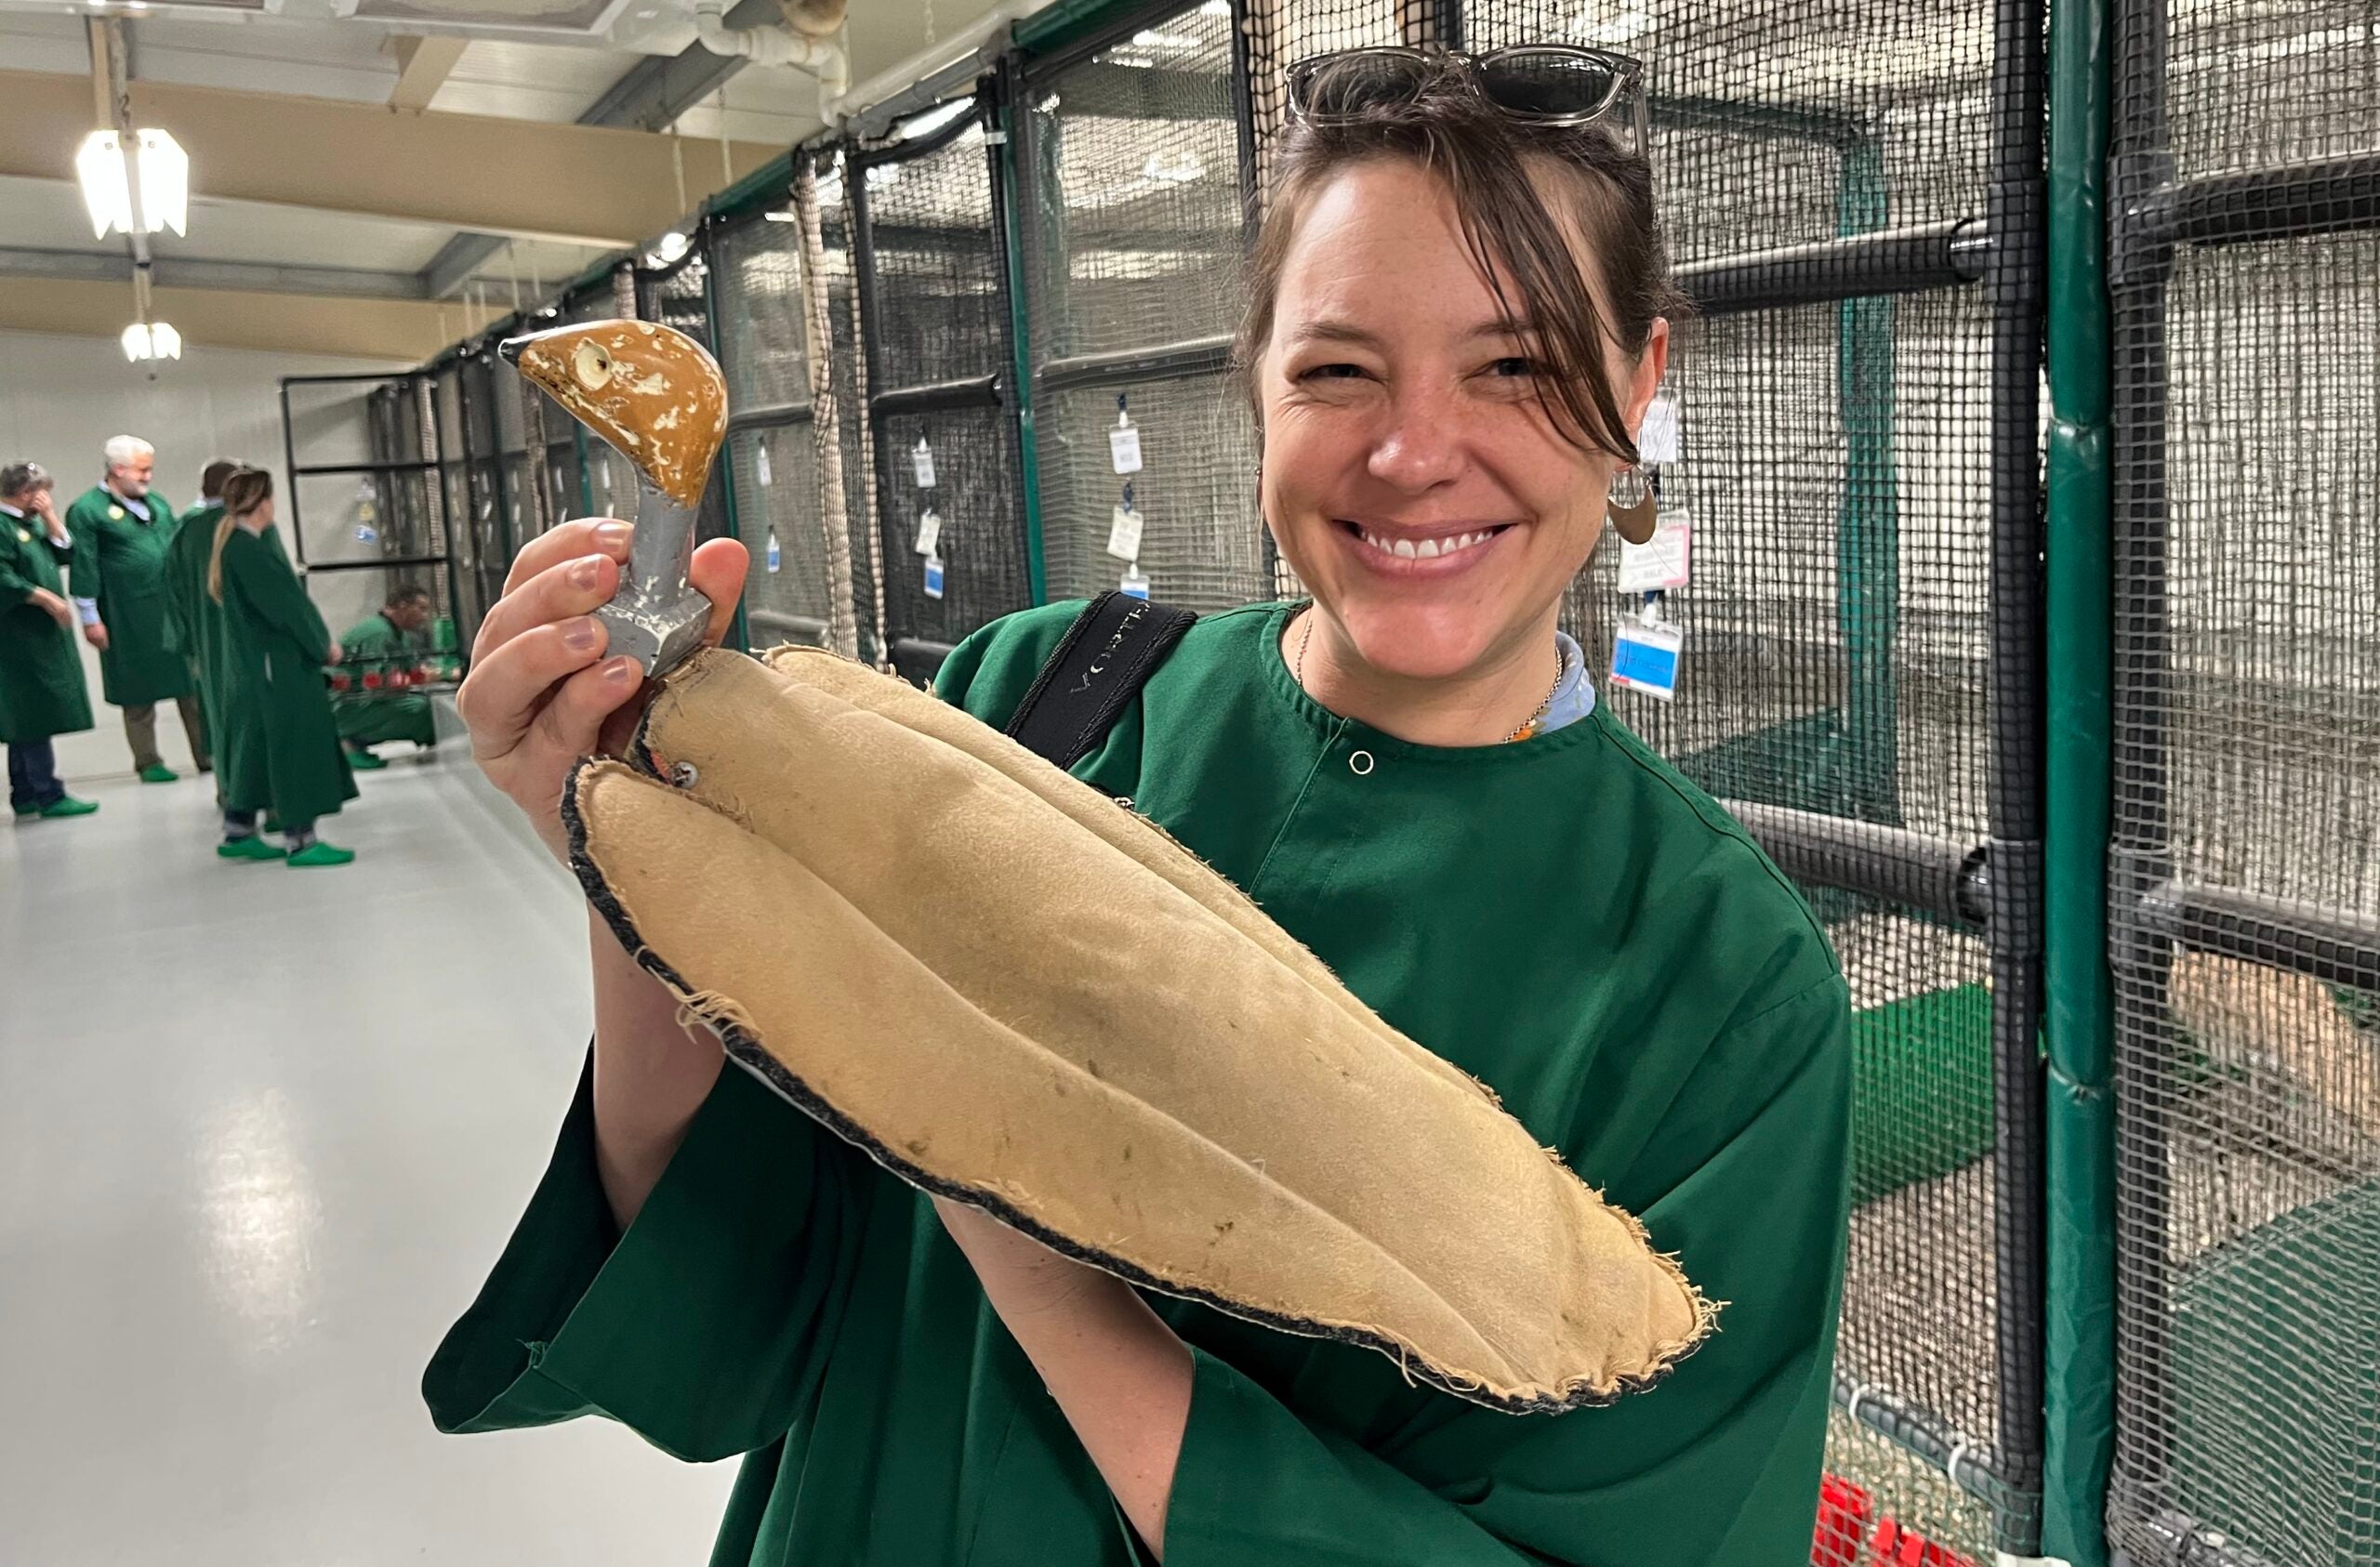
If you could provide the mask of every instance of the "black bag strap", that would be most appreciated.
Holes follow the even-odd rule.
[[[1157,604],[1112,589],[1091,602],[1078,617],[1042,667],[1014,714],[1005,732],[1059,768],[1069,769],[1101,742],[1129,704],[1158,668],[1197,617],[1194,612]]]

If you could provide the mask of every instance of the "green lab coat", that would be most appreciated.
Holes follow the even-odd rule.
[[[1397,1027],[1488,1082],[1539,1138],[1646,1224],[1724,1311],[1718,1336],[1654,1390],[1562,1416],[1501,1415],[1408,1383],[1385,1356],[1275,1332],[1179,1300],[1156,1304],[1195,1352],[1195,1386],[1163,1541],[1168,1567],[1517,1567],[1523,1560],[1614,1567],[1782,1567],[1809,1559],[1848,1200],[1847,992],[1820,928],[1742,830],[1604,711],[1522,744],[1449,750],[1410,744],[1325,711],[1299,691],[1276,651],[1288,607],[1263,604],[1202,619],[1078,774],[1153,818],[1246,890]],[[1135,1551],[1097,1473],[925,1201],[742,1072],[725,1071],[633,1225],[616,1233],[598,1179],[584,1080],[545,1177],[489,1281],[430,1363],[424,1391],[442,1429],[474,1432],[604,1413],[690,1460],[747,1453],[711,1561],[817,1567],[1124,1567]],[[1003,723],[1077,612],[1059,605],[1013,616],[966,640],[942,670],[941,692],[991,723]]]
[[[29,600],[31,593],[41,588],[65,599],[60,567],[64,551],[50,543],[41,519],[0,510],[0,744],[24,743],[92,729],[93,719],[74,633]]]
[[[96,486],[73,502],[64,520],[73,542],[70,578],[75,597],[95,599],[111,643],[100,654],[104,700],[112,705],[135,706],[179,697],[192,690],[188,663],[169,642],[165,564],[168,546],[178,528],[178,515],[162,494],[152,489],[146,500],[152,520],[145,521],[104,486]]]
[[[295,827],[336,812],[356,794],[350,768],[337,733],[324,666],[330,640],[327,628],[290,565],[274,529],[257,535],[234,526],[222,550],[221,673],[212,675],[224,720],[218,760],[222,802],[229,809],[268,810],[282,823]]]
[[[219,697],[208,666],[221,658],[220,637],[222,620],[207,598],[206,582],[215,530],[224,512],[221,502],[202,502],[184,514],[167,546],[165,571],[167,645],[185,658],[208,733],[215,736],[223,733]]]
[[[344,664],[354,670],[360,686],[337,703],[337,727],[342,739],[362,747],[387,741],[409,740],[423,747],[434,743],[434,725],[429,698],[410,691],[364,692],[360,690],[361,674],[366,669],[399,665],[410,669],[429,649],[426,637],[401,632],[382,614],[375,613],[351,627],[340,637]]]

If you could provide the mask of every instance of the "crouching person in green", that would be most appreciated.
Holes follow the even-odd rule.
[[[319,839],[314,824],[357,795],[333,718],[323,665],[338,661],[340,651],[290,564],[273,528],[272,481],[262,469],[242,468],[224,481],[224,513],[217,520],[206,580],[205,612],[220,619],[199,635],[226,728],[220,767],[226,833],[218,853],[231,859],[285,859],[294,867],[334,866],[352,862],[354,853]],[[269,846],[258,833],[259,812],[279,824],[287,849]]]
[[[60,568],[71,556],[71,539],[51,500],[52,481],[38,465],[20,462],[0,469],[0,743],[7,747],[10,802],[17,819],[74,817],[95,811],[97,804],[70,797],[57,775],[53,737],[92,729],[93,719],[73,629],[76,616],[65,595]]]
[[[372,771],[388,764],[370,748],[379,743],[403,740],[427,749],[435,744],[432,712],[427,696],[402,691],[350,692],[337,705],[338,728],[354,769]],[[346,665],[361,672],[386,663],[409,667],[430,650],[425,632],[432,613],[430,592],[416,585],[399,585],[390,592],[381,611],[350,627],[340,639]]]
[[[1848,1187],[1848,994],[1820,928],[1739,825],[1636,739],[1597,696],[1559,612],[1610,518],[1648,536],[1634,436],[1665,366],[1672,303],[1633,72],[1600,51],[1567,50],[1567,67],[1513,74],[1444,55],[1372,51],[1296,71],[1238,353],[1260,421],[1263,518],[1313,602],[1251,605],[1198,621],[1074,772],[1149,816],[1250,896],[1392,1023],[1492,1087],[1536,1138],[1627,1211],[1725,1311],[1714,1337],[1655,1389],[1561,1416],[1507,1416],[1409,1382],[1384,1355],[1276,1332],[1087,1270],[970,1208],[927,1200],[740,1071],[594,920],[592,1053],[542,1182],[489,1280],[429,1365],[425,1394],[443,1429],[475,1432],[605,1414],[689,1460],[746,1455],[711,1562],[855,1567],[1771,1567],[1808,1558],[1820,1477]],[[576,521],[529,542],[484,625],[459,704],[480,763],[560,851],[557,801],[574,757],[624,741],[641,678],[588,617],[618,582],[628,529]],[[1007,723],[1075,616],[1060,605],[995,622],[949,655],[936,691],[996,728]],[[694,560],[720,634],[744,577],[742,546],[714,541]]]

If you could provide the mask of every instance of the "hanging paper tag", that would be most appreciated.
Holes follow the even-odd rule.
[[[936,477],[933,458],[929,443],[921,437],[912,454],[916,482],[920,489],[931,489],[936,487]]]
[[[755,462],[758,483],[762,486],[770,486],[773,482],[771,461],[767,445],[763,442],[756,449]]]
[[[767,534],[765,551],[766,571],[771,573],[779,572],[781,561],[780,545],[773,527]]]
[[[944,598],[945,564],[937,556],[928,555],[924,560],[923,591],[926,597],[936,599]]]
[[[1120,583],[1120,591],[1125,595],[1146,600],[1150,596],[1150,581],[1136,565],[1127,567]]]
[[[1677,403],[1672,397],[1659,396],[1648,403],[1637,438],[1640,461],[1648,465],[1673,464],[1679,460],[1680,432]]]
[[[929,507],[920,519],[915,552],[922,556],[934,556],[937,552],[942,521],[936,511]]]
[[[1661,591],[1686,586],[1690,573],[1691,517],[1683,507],[1659,512],[1653,536],[1643,546],[1622,541],[1619,570],[1619,589],[1626,593]]]
[[[1634,691],[1665,702],[1674,698],[1682,656],[1683,632],[1674,626],[1625,620],[1617,628],[1609,681],[1613,687]]]
[[[1144,527],[1143,515],[1130,506],[1119,506],[1112,512],[1111,532],[1106,549],[1111,556],[1129,562],[1138,560]]]
[[[1112,428],[1108,431],[1114,472],[1120,476],[1139,472],[1143,467],[1139,429],[1128,422]]]

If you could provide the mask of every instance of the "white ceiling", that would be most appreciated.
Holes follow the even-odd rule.
[[[297,20],[245,12],[142,17],[113,7],[126,25],[134,79],[366,102],[385,102],[399,75],[387,26],[365,20]],[[419,271],[442,250],[453,231],[420,225],[208,199],[205,167],[193,167],[190,234],[158,236],[152,247],[160,257]],[[645,56],[604,41],[542,43],[474,37],[430,105],[432,111],[556,123],[574,122]],[[788,146],[817,129],[815,79],[789,69],[744,68],[674,127],[693,143],[730,139]],[[848,32],[854,80],[866,80],[980,17],[994,0],[853,0]],[[75,190],[63,183],[0,178],[0,245],[73,251],[113,250],[123,241],[95,242]],[[0,62],[13,69],[86,75],[90,68],[84,13],[29,0],[0,0]],[[477,273],[489,297],[509,303],[515,283],[527,297],[600,259],[600,250],[524,242],[496,255]],[[674,53],[694,44],[691,27],[672,23],[673,0],[630,0],[630,8],[656,11],[635,36],[652,53]]]

